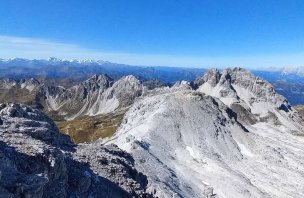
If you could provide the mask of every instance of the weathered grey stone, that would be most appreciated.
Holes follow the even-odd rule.
[[[59,198],[68,197],[153,197],[146,192],[146,177],[137,171],[134,167],[134,161],[132,156],[119,149],[116,145],[110,145],[104,146],[99,143],[90,144],[74,145],[71,141],[68,136],[60,133],[52,120],[51,120],[41,112],[28,106],[17,104],[8,104],[4,105],[0,104],[2,107],[0,119],[4,122],[0,127],[0,197],[28,197],[26,198],[53,197]]]

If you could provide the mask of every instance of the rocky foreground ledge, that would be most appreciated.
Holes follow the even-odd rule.
[[[41,112],[28,106],[19,104],[8,103],[0,105],[0,194],[2,198],[11,197],[27,197],[31,198],[44,197],[54,197],[58,198],[63,197],[153,197],[146,188],[147,182],[146,176],[139,172],[134,167],[134,160],[131,155],[121,150],[116,145],[111,145],[103,146],[98,143],[77,145],[73,144],[69,137],[59,132],[54,122]]]

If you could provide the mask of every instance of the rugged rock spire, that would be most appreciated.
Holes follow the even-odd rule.
[[[247,123],[254,123],[258,120],[270,121],[279,124],[289,122],[285,120],[292,120],[293,130],[301,130],[303,122],[299,115],[289,104],[286,98],[277,93],[272,85],[265,80],[255,76],[247,70],[240,68],[235,68],[231,69],[224,69],[221,73],[217,70],[213,69],[206,73],[197,83],[199,83],[198,91],[219,99],[239,114],[240,119]]]

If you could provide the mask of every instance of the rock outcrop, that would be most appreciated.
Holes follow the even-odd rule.
[[[1,197],[87,197],[152,197],[146,193],[147,178],[134,168],[134,160],[131,155],[121,150],[116,145],[111,145],[103,146],[99,143],[90,144],[74,145],[68,136],[61,134],[56,127],[54,122],[37,109],[33,109],[28,106],[17,104],[9,103],[0,105],[0,191]]]

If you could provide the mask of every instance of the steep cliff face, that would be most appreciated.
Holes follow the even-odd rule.
[[[202,78],[198,80],[199,89],[198,90],[209,95],[219,98],[224,101],[225,104],[229,105],[234,102],[238,102],[243,101],[250,105],[255,102],[269,102],[274,104],[278,106],[286,105],[287,110],[289,107],[287,102],[284,97],[276,93],[272,85],[266,81],[260,78],[255,76],[248,71],[244,69],[240,68],[235,68],[231,69],[226,69],[221,73],[216,69],[212,69],[205,74]]]
[[[209,71],[197,82],[198,86],[198,91],[219,99],[239,114],[239,118],[245,122],[253,124],[259,121],[272,122],[278,125],[282,124],[289,125],[290,130],[296,132],[301,131],[304,124],[297,111],[289,105],[288,101],[282,96],[278,94],[270,83],[260,78],[241,68],[236,68],[232,69],[226,69],[221,73],[215,69]]]
[[[140,81],[133,76],[126,76],[116,81],[105,75],[94,75],[89,79],[80,84],[67,89],[63,87],[46,87],[40,91],[40,97],[49,111],[54,111],[68,119],[73,119],[85,115],[94,116],[109,113],[132,104],[136,97],[140,96],[146,91],[146,87],[142,85]]]
[[[37,80],[33,78],[17,80],[7,78],[0,80],[0,102],[11,102],[24,103],[41,107],[43,107],[45,111],[54,117],[61,117],[61,119],[69,119],[69,120],[86,115],[91,116],[101,115],[114,112],[116,110],[124,108],[132,104],[136,97],[142,96],[148,89],[135,76],[125,76],[115,81],[107,75],[104,74],[100,75],[93,75],[88,79],[76,85],[69,88],[41,83]]]
[[[111,86],[112,86],[114,81],[109,77],[105,75],[95,75],[87,80],[79,84],[67,89],[61,86],[47,86],[43,87],[40,91],[39,97],[41,101],[46,107],[47,111],[55,111],[59,114],[64,116],[71,117],[69,116],[76,117],[85,114],[87,110],[91,107],[98,97],[98,95],[102,93]]]
[[[103,146],[97,143],[91,144],[74,145],[71,141],[69,137],[60,133],[53,122],[46,116],[38,110],[30,108],[29,106],[10,103],[0,105],[0,191],[1,197],[110,197],[151,197],[145,192],[146,188],[147,178],[135,169],[133,165],[134,161],[131,155],[121,150],[115,145]]]

